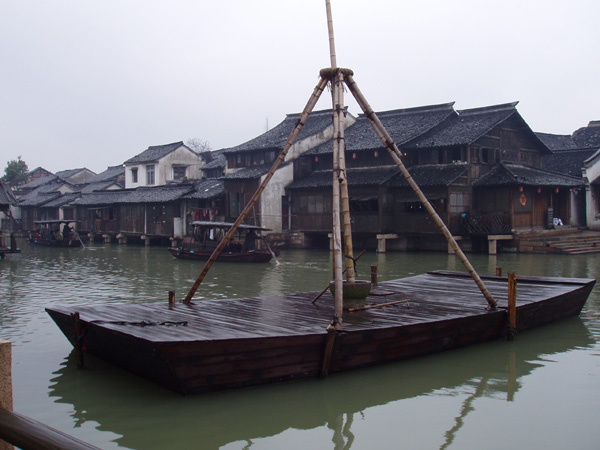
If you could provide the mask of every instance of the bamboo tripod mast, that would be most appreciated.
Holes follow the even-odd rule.
[[[334,139],[333,148],[333,232],[335,297],[333,326],[336,331],[342,331],[343,295],[343,259],[341,241],[340,205],[344,222],[344,237],[347,281],[351,283],[355,281],[354,264],[350,222],[348,189],[344,153],[344,124],[345,112],[342,87],[346,84],[390,154],[404,176],[447,239],[450,244],[492,308],[496,308],[496,302],[456,242],[451,233],[420,189],[402,162],[399,149],[370,106],[354,81],[352,70],[337,68],[330,0],[326,0],[331,68],[322,70],[320,74],[321,78],[284,146],[269,172],[234,224],[219,244],[205,265],[182,303],[189,304],[212,265],[243,221],[252,209],[279,166],[285,159],[288,151],[293,144],[325,88],[330,81],[332,85]]]

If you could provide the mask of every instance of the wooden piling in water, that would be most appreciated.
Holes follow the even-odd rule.
[[[371,283],[373,284],[377,284],[378,273],[378,266],[376,265],[372,265],[371,268]]]
[[[516,290],[517,278],[516,273],[508,273],[508,339],[513,340],[516,333]]]
[[[12,376],[12,344],[8,341],[0,340],[0,407],[9,410],[13,410]],[[12,450],[13,446],[9,444],[0,438],[0,450]]]

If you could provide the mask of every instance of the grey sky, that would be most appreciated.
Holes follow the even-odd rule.
[[[186,0],[2,0],[0,20],[0,149],[0,176],[7,162],[21,155],[31,169],[41,166],[53,172],[84,166],[98,173],[110,165],[117,165],[150,146],[195,138],[207,140],[214,150],[243,143],[282,121],[286,113],[301,112],[317,82],[319,70],[330,65],[324,0],[223,0],[215,2]],[[399,0],[332,0],[338,66],[352,68],[358,85],[376,111],[456,101],[456,110],[519,100],[517,108],[533,130],[566,135],[600,117],[600,72],[596,46],[600,39],[600,3],[596,0],[545,1],[531,0],[424,0],[407,2]],[[327,109],[332,105],[329,93],[324,94],[316,109]],[[348,93],[346,99],[352,114],[360,111]]]

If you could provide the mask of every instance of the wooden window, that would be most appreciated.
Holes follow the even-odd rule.
[[[131,171],[132,182],[134,183],[138,183],[138,168],[136,167],[137,168],[132,168]]]
[[[459,192],[450,192],[450,213],[458,213],[469,212],[470,206],[470,192],[463,192],[457,191]]]
[[[155,183],[155,166],[153,165],[147,165],[146,168],[146,184],[149,185],[154,185]]]
[[[173,180],[176,181],[180,181],[187,177],[187,166],[181,165],[173,165]]]

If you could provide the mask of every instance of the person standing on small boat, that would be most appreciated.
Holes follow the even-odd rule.
[[[255,249],[255,241],[257,238],[257,236],[254,230],[250,230],[247,234],[245,238],[244,245],[244,251],[251,251]]]
[[[65,224],[63,228],[63,237],[69,239],[73,230],[72,229],[69,225],[70,224]]]

